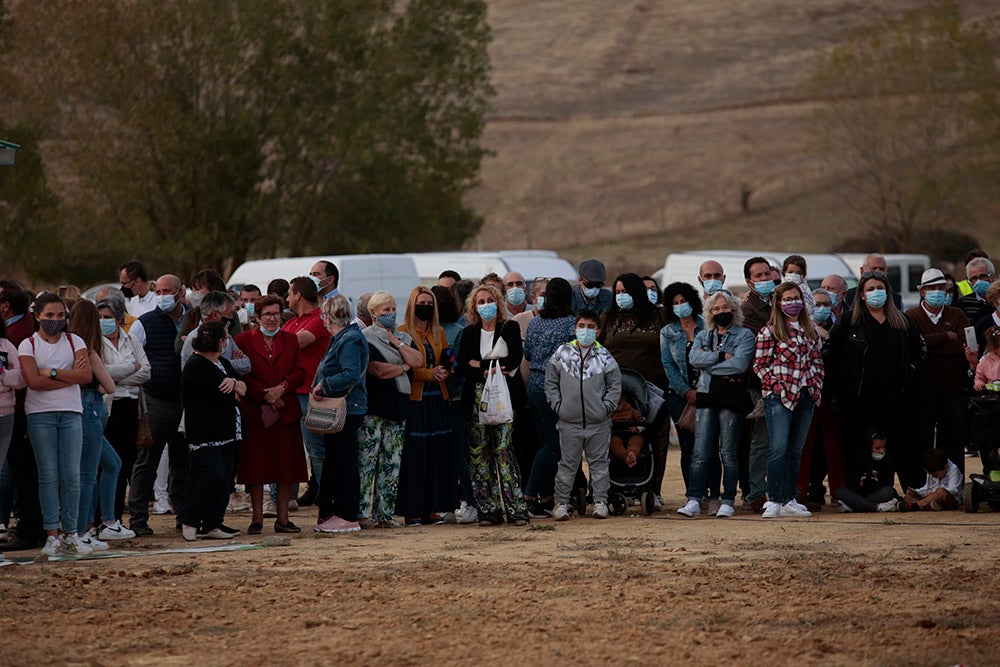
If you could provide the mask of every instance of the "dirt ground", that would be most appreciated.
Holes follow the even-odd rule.
[[[577,518],[565,523],[538,520],[527,528],[448,525],[328,536],[304,532],[287,545],[232,552],[141,554],[115,559],[16,565],[0,568],[0,623],[4,636],[1,663],[13,666],[45,664],[139,666],[183,665],[482,664],[661,664],[986,665],[1000,662],[1000,605],[992,588],[1000,578],[1000,512],[840,515],[829,506],[810,519],[765,520],[740,510],[734,519],[685,519],[673,511],[683,500],[675,449],[664,488],[668,510],[648,517]],[[169,517],[153,517],[156,535],[121,545],[141,552],[186,547]],[[300,526],[311,527],[312,510],[293,515]],[[227,523],[245,529],[248,515],[230,515]],[[242,536],[237,543],[255,544],[262,539]]]

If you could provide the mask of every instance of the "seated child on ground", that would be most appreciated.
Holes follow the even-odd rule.
[[[984,353],[976,367],[974,386],[975,391],[982,391],[985,385],[1000,380],[1000,327],[992,326],[984,333]]]
[[[899,506],[899,511],[940,510],[953,510],[959,507],[964,478],[963,473],[953,462],[949,460],[943,451],[936,449],[928,449],[924,457],[924,468],[927,475],[925,485],[917,489],[908,488],[906,494]]]
[[[863,459],[857,462],[845,486],[834,489],[833,496],[839,503],[841,512],[888,512],[897,510],[898,495],[893,485],[894,469],[892,460],[886,450],[887,442],[885,433],[880,429],[872,427],[865,430],[865,437],[869,444],[868,450]]]
[[[612,454],[631,468],[636,465],[643,443],[643,438],[640,434],[645,428],[635,425],[627,426],[644,420],[641,414],[623,395],[619,400],[616,408],[611,415],[613,432],[610,441],[610,449]],[[616,434],[626,431],[630,434],[626,445],[622,436]]]

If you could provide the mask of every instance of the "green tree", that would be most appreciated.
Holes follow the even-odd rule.
[[[482,220],[462,203],[465,193],[476,183],[484,150],[478,145],[491,95],[484,2],[469,0],[380,0],[362,3],[306,3],[264,0],[213,0],[140,3],[85,0],[76,3],[36,2],[18,5],[4,63],[16,80],[32,83],[16,88],[20,113],[43,119],[53,160],[62,170],[75,228],[95,240],[110,226],[116,230],[93,254],[138,255],[155,267],[182,272],[210,266],[223,271],[251,256],[408,249],[458,244],[477,232]]]
[[[853,34],[817,58],[809,74],[808,87],[811,96],[823,100],[814,115],[820,148],[837,169],[853,177],[853,195],[844,202],[859,219],[874,226],[874,234],[885,246],[912,249],[928,230],[969,214],[963,207],[972,172],[989,160],[986,148],[996,140],[983,111],[991,106],[1000,86],[994,41],[987,27],[964,23],[957,4],[949,1],[935,3],[898,17],[886,17],[876,25]]]

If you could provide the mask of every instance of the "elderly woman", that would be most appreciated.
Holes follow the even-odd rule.
[[[700,370],[698,382],[698,408],[696,412],[695,443],[687,490],[688,502],[677,512],[692,517],[700,515],[700,500],[706,489],[708,462],[717,440],[722,461],[723,475],[722,499],[716,516],[723,518],[734,516],[734,504],[739,474],[738,450],[740,430],[747,411],[742,406],[750,407],[745,385],[737,380],[745,376],[753,358],[754,350],[754,337],[751,331],[742,326],[743,318],[740,302],[725,289],[707,297],[703,313],[705,328],[695,336],[689,357],[691,365]],[[713,383],[723,383],[722,387],[731,386],[727,396],[713,390]]]
[[[560,447],[559,434],[556,428],[558,417],[547,401],[544,388],[546,368],[551,357],[559,346],[575,339],[574,316],[572,309],[572,286],[564,278],[553,278],[546,284],[544,305],[538,316],[528,324],[524,353],[530,364],[528,384],[528,400],[534,414],[536,431],[540,446],[533,459],[525,491],[525,497],[531,518],[550,518],[553,505],[554,481],[560,458]]]
[[[449,395],[446,382],[452,373],[453,360],[445,332],[439,323],[435,296],[429,288],[421,286],[413,289],[409,297],[401,332],[411,335],[413,347],[421,353],[421,363],[413,366],[405,444],[402,457],[397,513],[405,517],[408,524],[416,522],[435,524],[444,522],[444,514],[453,510],[457,503],[456,473],[450,451],[451,435],[447,402]]]
[[[696,388],[701,370],[690,364],[689,357],[696,335],[706,327],[702,314],[702,302],[696,290],[688,283],[676,282],[668,285],[664,291],[666,325],[660,331],[661,360],[668,382],[667,409],[676,427],[681,454],[680,466],[685,486],[690,485],[690,466],[695,444],[695,432],[677,425],[684,410],[689,406],[694,410],[696,403]],[[718,457],[710,457],[708,464],[708,487],[707,496],[717,512],[721,469]]]
[[[423,354],[411,346],[411,336],[396,329],[397,307],[393,295],[386,291],[378,291],[370,297],[368,304],[373,324],[362,331],[368,345],[368,356],[366,386],[368,397],[368,409],[361,426],[358,465],[360,473],[360,487],[359,524],[364,528],[377,526],[387,528],[398,527],[393,515],[396,510],[401,459],[405,438],[407,405],[411,390],[411,372],[414,367],[422,367],[424,362]],[[408,516],[406,525],[421,525],[421,517]]]
[[[851,311],[845,312],[829,334],[827,366],[840,413],[845,418],[843,448],[846,463],[864,459],[869,453],[857,451],[863,442],[865,425],[880,424],[886,433],[889,452],[893,459],[902,488],[918,488],[924,480],[921,464],[922,453],[908,448],[905,393],[914,369],[923,359],[923,345],[919,333],[904,313],[896,308],[891,298],[888,279],[880,270],[862,273]],[[854,471],[847,470],[848,477],[854,477]]]
[[[124,299],[112,292],[108,297],[97,302],[101,330],[104,336],[102,346],[102,357],[116,388],[112,397],[110,413],[104,432],[105,437],[121,460],[121,470],[117,478],[113,508],[103,508],[113,510],[114,522],[102,524],[98,537],[102,541],[130,539],[136,535],[120,523],[125,505],[127,487],[136,458],[136,446],[141,385],[150,378],[151,368],[143,347],[125,331],[126,312]]]
[[[317,500],[319,520],[313,531],[328,533],[359,532],[358,513],[360,502],[360,489],[358,432],[368,408],[366,385],[366,372],[369,362],[369,344],[353,320],[351,307],[345,296],[337,295],[325,300],[321,308],[322,320],[331,337],[327,350],[317,369],[311,390],[313,396],[322,397],[346,396],[347,413],[343,428],[339,432],[324,435],[325,463],[321,475]]]
[[[489,425],[479,424],[479,407],[491,360],[497,360],[511,395],[511,405],[519,405],[522,401],[514,397],[525,389],[519,371],[522,354],[520,331],[516,323],[507,320],[502,297],[497,287],[483,284],[474,289],[468,299],[466,314],[469,325],[464,329],[457,363],[458,371],[465,376],[462,403],[468,417],[468,454],[473,492],[481,526],[499,525],[506,513],[507,521],[515,525],[525,525],[529,517],[522,493],[520,472],[511,444],[511,423]]]
[[[299,421],[302,414],[296,390],[305,382],[305,371],[301,364],[299,346],[295,334],[281,330],[282,300],[273,294],[256,299],[252,304],[255,319],[259,326],[241,332],[234,341],[249,361],[251,370],[244,378],[248,389],[240,404],[243,420],[243,434],[238,463],[238,482],[244,484],[250,493],[252,516],[248,534],[260,534],[263,526],[263,484],[269,482],[277,484],[276,519],[274,525],[275,533],[297,533],[301,530],[287,518],[292,484],[307,481],[308,475]]]
[[[182,370],[181,397],[185,412],[184,421],[189,454],[189,505],[182,518],[182,534],[185,540],[206,539],[230,539],[240,532],[224,525],[223,521],[229,498],[237,447],[242,437],[242,424],[238,401],[246,394],[247,386],[223,353],[230,338],[223,321],[202,322],[193,338],[194,354]]]
[[[821,354],[821,340],[805,307],[802,290],[795,284],[784,282],[775,289],[772,299],[772,312],[769,322],[757,335],[753,370],[760,379],[769,439],[769,455],[767,467],[768,502],[764,506],[763,518],[811,516],[811,512],[796,500],[801,454],[815,408],[820,402],[824,372]]]

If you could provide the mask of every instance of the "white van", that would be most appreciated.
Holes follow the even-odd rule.
[[[920,297],[918,288],[923,272],[931,267],[931,261],[929,256],[924,254],[885,254],[887,265],[887,276],[892,290],[901,293],[904,309],[912,308],[920,303]],[[851,269],[856,278],[860,279],[861,269],[867,254],[855,253],[842,253],[838,256],[845,261]]]
[[[577,277],[577,268],[552,250],[525,250],[509,251],[466,252],[462,251],[415,253],[408,255],[414,260],[421,283],[430,286],[436,284],[441,271],[454,270],[462,276],[476,281],[490,273],[495,273],[502,277],[508,273],[515,271],[523,275],[529,287],[535,277],[563,277],[575,285]]]
[[[772,251],[714,250],[701,250],[667,255],[663,268],[652,275],[662,289],[672,282],[686,282],[700,290],[698,277],[701,264],[709,260],[721,262],[726,278],[723,286],[735,294],[743,294],[747,289],[742,267],[748,258],[759,256],[764,257],[771,265],[780,271],[783,260],[793,253]],[[824,254],[794,253],[799,254],[805,259],[807,266],[807,282],[810,289],[817,289],[825,276],[833,274],[843,276],[850,286],[856,285],[856,278],[845,262],[836,255]]]
[[[363,293],[384,290],[391,292],[396,299],[398,315],[401,319],[410,293],[420,282],[413,260],[406,254],[364,254],[366,255],[320,256],[251,260],[239,266],[228,279],[227,287],[236,290],[246,284],[255,284],[264,292],[269,282],[275,278],[291,279],[302,276],[308,276],[312,266],[320,261],[329,261],[336,265],[340,274],[339,290],[353,305]]]

